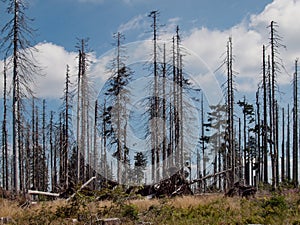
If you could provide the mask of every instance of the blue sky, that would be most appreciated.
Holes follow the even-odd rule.
[[[222,30],[227,29],[239,23],[243,20],[248,18],[250,14],[255,14],[261,12],[270,0],[247,0],[243,1],[233,0],[214,0],[206,1],[188,0],[184,1],[178,0],[165,0],[161,1],[157,0],[51,0],[47,1],[43,0],[30,0],[30,9],[28,13],[30,17],[35,18],[34,27],[38,29],[36,40],[39,42],[43,41],[52,42],[58,45],[64,46],[69,51],[74,50],[77,37],[89,37],[91,48],[99,55],[111,47],[112,35],[123,24],[140,15],[144,15],[153,10],[160,10],[160,24],[166,24],[170,18],[179,18],[178,24],[182,29],[187,31],[195,27],[200,27],[204,26],[210,29],[218,29]],[[127,32],[126,34],[128,41],[133,41],[137,38],[135,32]],[[140,32],[148,32],[146,27],[141,27]]]
[[[171,39],[175,32],[175,26],[179,25],[182,38],[182,45],[188,54],[184,58],[184,68],[188,71],[195,82],[200,84],[209,104],[212,104],[214,95],[219,93],[224,79],[223,69],[213,73],[222,63],[222,56],[226,49],[226,44],[229,36],[233,38],[234,69],[236,73],[236,88],[237,102],[245,94],[250,102],[255,102],[255,93],[261,80],[261,66],[262,44],[268,45],[269,31],[267,27],[273,19],[279,25],[277,29],[282,38],[282,43],[287,47],[279,49],[284,69],[276,75],[280,93],[278,98],[282,108],[291,102],[291,83],[294,64],[294,60],[300,56],[300,26],[296,24],[300,19],[300,0],[194,0],[52,0],[29,0],[28,16],[35,19],[32,25],[38,30],[35,40],[36,48],[40,51],[34,55],[46,76],[36,78],[36,84],[33,88],[39,98],[54,99],[58,100],[63,94],[66,66],[70,65],[71,80],[76,84],[77,66],[76,38],[90,38],[89,45],[93,52],[89,54],[92,62],[88,73],[91,77],[94,85],[95,91],[99,92],[109,75],[106,66],[113,54],[112,45],[113,41],[112,34],[118,31],[123,31],[125,35],[131,63],[144,62],[151,51],[151,32],[151,20],[146,16],[151,10],[160,10],[159,23],[166,25],[160,28],[159,37],[160,41],[169,44]],[[0,27],[4,26],[9,17],[4,14],[4,3],[0,0]],[[2,82],[0,82],[0,95],[2,95]],[[0,68],[3,68],[2,61],[0,60]],[[0,53],[0,59],[4,56]],[[271,49],[267,48],[268,54]]]
[[[72,75],[76,76],[76,38],[90,38],[89,45],[92,51],[91,58],[93,62],[89,72],[100,79],[96,83],[104,83],[107,78],[105,70],[105,63],[108,59],[103,57],[107,51],[111,50],[113,41],[112,34],[122,30],[126,37],[126,43],[151,39],[151,20],[146,16],[151,10],[160,10],[159,23],[165,25],[159,29],[159,39],[169,43],[175,32],[176,25],[180,26],[183,47],[190,50],[205,63],[211,72],[215,71],[222,62],[222,55],[226,49],[226,43],[230,35],[233,39],[234,69],[237,73],[236,82],[237,93],[248,94],[252,101],[261,77],[261,49],[263,44],[268,45],[269,31],[267,27],[273,19],[279,24],[278,32],[283,38],[283,43],[288,48],[279,50],[286,70],[278,75],[278,84],[288,91],[290,86],[294,61],[300,54],[300,46],[299,41],[300,29],[291,25],[300,20],[300,0],[226,0],[214,0],[206,1],[188,0],[184,1],[176,0],[71,0],[29,0],[29,8],[27,15],[35,20],[32,24],[34,28],[38,29],[35,40],[36,46],[39,51],[35,56],[43,69],[46,76],[37,79],[35,89],[39,97],[46,98],[58,98],[62,94],[66,64],[70,65]],[[212,77],[222,81],[222,74],[211,74],[200,78],[205,87],[213,86]],[[5,5],[1,1],[0,6],[0,25],[3,26],[8,17],[3,13]],[[139,58],[140,54],[146,53],[136,53],[135,58]]]

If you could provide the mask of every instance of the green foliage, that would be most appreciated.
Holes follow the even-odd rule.
[[[282,224],[286,217],[287,213],[288,209],[289,209],[284,196],[280,195],[275,195],[270,198],[265,200],[262,204],[262,208],[264,209],[263,216],[266,220],[266,222],[270,223],[274,223],[276,221],[280,221]]]
[[[138,210],[137,206],[130,204],[127,204],[123,205],[121,209],[122,209],[122,214],[121,212],[122,217],[127,217],[133,220],[137,220],[138,218]]]
[[[71,199],[70,204],[58,207],[55,214],[57,217],[64,218],[68,218],[76,216],[78,212],[79,212],[81,208],[86,209],[86,200],[83,195],[77,194]]]
[[[77,224],[95,224],[96,218],[106,218],[117,217],[121,219],[123,224],[137,224],[142,221],[158,224],[190,225],[197,224],[238,224],[300,224],[300,196],[297,192],[289,195],[278,195],[266,196],[262,198],[250,199],[215,197],[203,197],[170,199],[166,198],[158,200],[130,201],[131,196],[125,193],[121,186],[106,192],[110,197],[111,201],[106,205],[101,202],[96,202],[95,199],[78,193],[72,200],[55,207],[50,207],[43,203],[42,208],[36,211],[29,208],[27,212],[17,218],[13,219],[19,224],[70,224],[70,220],[77,219]],[[137,203],[148,204],[142,208]]]
[[[59,218],[50,211],[49,208],[47,208],[43,206],[41,210],[36,214],[32,213],[33,214],[25,214],[25,216],[16,220],[17,224],[46,224],[52,224],[52,222],[56,220],[60,220],[62,218]]]
[[[135,162],[134,163],[134,176],[137,183],[141,183],[144,178],[144,171],[147,165],[147,159],[143,152],[137,152],[135,156],[134,157]]]

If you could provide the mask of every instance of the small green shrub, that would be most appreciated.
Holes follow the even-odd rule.
[[[138,210],[137,206],[130,204],[127,204],[123,205],[121,209],[122,211],[122,217],[126,217],[131,219],[132,220],[138,220]]]
[[[265,223],[272,224],[278,223],[279,222],[282,224],[285,219],[286,219],[289,208],[284,196],[280,195],[275,195],[270,198],[263,201],[262,206],[263,210],[262,215],[265,219]]]

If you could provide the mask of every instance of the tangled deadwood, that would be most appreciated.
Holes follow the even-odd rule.
[[[237,182],[236,182],[233,187],[228,190],[225,194],[226,197],[232,197],[236,195],[247,198],[252,197],[250,196],[255,197],[256,191],[257,193],[257,188],[252,186],[246,186]]]
[[[164,179],[159,182],[152,185],[145,185],[136,192],[136,194],[139,194],[143,196],[162,197],[172,197],[180,195],[193,195],[193,193],[190,187],[190,185],[186,178],[187,178],[187,173],[183,170],[179,170],[171,176],[165,179]],[[130,193],[133,188],[134,190],[134,187],[130,187],[126,193]]]

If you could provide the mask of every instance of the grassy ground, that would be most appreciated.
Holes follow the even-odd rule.
[[[291,193],[283,195],[276,194],[270,195],[260,195],[253,199],[242,199],[238,197],[230,198],[226,198],[219,194],[215,194],[199,196],[192,196],[178,197],[170,199],[145,199],[129,200],[122,197],[113,199],[113,201],[97,201],[93,198],[79,195],[71,201],[60,200],[48,202],[40,202],[24,209],[19,207],[17,202],[0,199],[0,217],[12,218],[11,224],[92,224],[96,224],[97,219],[102,218],[117,217],[121,219],[123,224],[138,224],[142,222],[149,222],[152,224],[172,224],[176,225],[197,224],[280,224],[300,224],[300,197],[299,193]],[[77,219],[75,223],[73,219]]]

